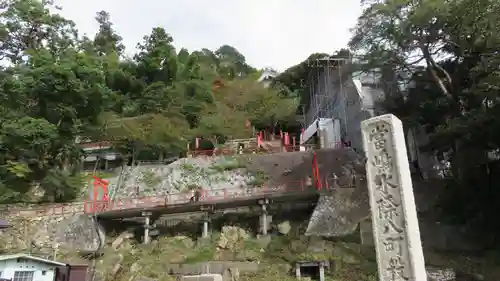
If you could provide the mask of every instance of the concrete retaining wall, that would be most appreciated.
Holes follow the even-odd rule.
[[[221,281],[223,280],[221,275],[219,274],[205,274],[201,275],[185,276],[181,277],[181,281]]]
[[[240,273],[249,272],[257,272],[259,269],[259,264],[252,262],[233,262],[228,261],[224,262],[208,262],[192,264],[170,264],[166,265],[167,273],[174,275],[184,275],[211,274],[223,274],[226,270],[233,269],[237,269]]]

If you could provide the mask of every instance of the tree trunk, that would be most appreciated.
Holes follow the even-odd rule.
[[[421,49],[423,53],[425,60],[427,64],[427,70],[432,78],[445,96],[449,97],[453,103],[452,117],[457,117],[462,115],[462,110],[460,98],[456,94],[452,86],[452,79],[449,73],[444,69],[436,63],[429,51],[428,47],[422,44]],[[453,153],[451,161],[452,171],[454,177],[459,180],[463,179],[464,160],[461,151],[462,142],[459,138],[453,141],[451,146]],[[447,83],[440,78],[438,74],[438,71],[442,73],[446,78],[448,80]],[[451,89],[448,88],[446,84],[450,87]]]

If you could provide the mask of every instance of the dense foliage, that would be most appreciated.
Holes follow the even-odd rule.
[[[438,0],[420,1],[398,0],[364,1],[365,9],[356,26],[350,45],[358,54],[366,69],[376,69],[382,72],[383,82],[389,97],[385,102],[386,109],[404,120],[405,128],[429,137],[429,142],[421,149],[439,157],[444,155],[451,164],[449,188],[443,196],[443,210],[457,223],[465,223],[472,227],[482,226],[499,233],[500,225],[496,216],[499,210],[500,193],[498,187],[500,182],[495,175],[499,171],[498,158],[491,156],[500,150],[500,90],[500,56],[498,50],[500,43],[500,2],[493,0]]]
[[[186,143],[196,136],[208,138],[217,137],[221,139],[251,137],[252,131],[245,124],[249,121],[258,128],[273,128],[278,120],[288,121],[295,112],[295,100],[281,95],[276,89],[264,87],[256,81],[260,73],[245,62],[244,56],[233,47],[225,45],[214,51],[206,49],[192,52],[174,47],[172,38],[163,27],[156,27],[138,43],[135,55],[127,57],[119,34],[115,32],[109,14],[103,10],[94,17],[100,26],[94,39],[79,35],[74,23],[54,12],[58,9],[49,1],[27,0],[0,0],[0,58],[4,67],[0,69],[0,201],[7,202],[27,200],[35,183],[39,184],[47,201],[67,201],[77,196],[81,180],[77,173],[83,152],[74,141],[84,136],[93,140],[112,140],[114,146],[125,154],[135,154],[144,149],[151,149],[164,154],[180,153],[186,147]],[[224,85],[214,92],[213,84],[216,80]]]
[[[399,0],[363,0],[364,10],[353,30],[353,36],[349,44],[354,63],[350,69],[378,73],[382,78],[379,83],[388,97],[382,105],[388,112],[396,115],[403,120],[406,131],[412,131],[419,136],[421,152],[435,156],[437,160],[450,163],[450,168],[447,172],[446,191],[442,196],[441,212],[453,223],[466,224],[472,229],[489,230],[493,233],[500,233],[500,222],[495,216],[500,210],[500,179],[495,176],[500,170],[499,160],[500,146],[500,54],[498,50],[500,43],[500,2],[493,0],[435,0],[421,1]],[[313,54],[303,62],[287,70],[276,79],[276,83],[286,85],[284,92],[297,93],[306,111],[309,95],[306,89],[310,62],[327,54]]]

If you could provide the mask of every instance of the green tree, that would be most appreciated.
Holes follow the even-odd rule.
[[[8,66],[0,69],[0,194],[0,202],[39,200],[60,202],[75,199],[83,186],[79,169],[84,153],[76,143],[76,139],[89,138],[95,141],[110,141],[117,150],[135,159],[142,151],[157,155],[175,154],[185,150],[187,142],[196,136],[249,137],[251,128],[245,126],[247,119],[259,126],[267,127],[289,118],[295,106],[295,100],[285,98],[272,88],[266,89],[254,81],[258,72],[247,63],[244,56],[231,46],[225,45],[215,51],[203,49],[190,52],[182,48],[177,52],[171,35],[162,27],[155,27],[138,45],[138,51],[132,59],[124,58],[124,47],[121,36],[114,30],[110,14],[105,11],[98,12],[95,18],[99,27],[94,38],[80,37],[72,21],[52,12],[56,9],[50,1],[30,0],[7,0],[0,3],[0,58],[9,62]],[[230,81],[226,89],[218,93],[213,93],[212,85],[215,80]],[[39,187],[45,192],[41,198],[31,198],[33,187]]]
[[[94,42],[95,49],[98,55],[108,55],[113,54],[122,55],[124,51],[125,47],[121,42],[123,38],[117,34],[113,27],[110,17],[109,13],[105,11],[101,11],[96,14],[95,20],[99,23],[99,28],[97,34],[95,35]]]
[[[500,193],[489,191],[498,182],[490,175],[497,167],[487,156],[500,147],[498,135],[498,85],[500,81],[498,75],[499,63],[497,46],[500,42],[500,2],[485,0],[475,1],[469,0],[453,1],[437,0],[421,2],[398,0],[394,1],[370,1],[359,20],[349,46],[355,49],[364,68],[387,73],[394,72],[398,75],[391,81],[383,81],[390,87],[399,84],[411,85],[402,95],[389,97],[385,104],[388,110],[395,113],[404,120],[406,128],[424,128],[431,140],[426,149],[433,152],[451,151],[454,185],[445,196],[455,202],[448,204],[454,217],[480,223],[490,229],[497,227],[491,214],[498,212],[496,208]]]

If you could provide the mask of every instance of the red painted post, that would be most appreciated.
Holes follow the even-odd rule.
[[[94,207],[92,211],[95,214],[97,207],[98,195],[98,190],[101,189],[103,190],[103,194],[102,199],[105,203],[107,203],[108,197],[108,189],[107,191],[108,185],[108,181],[102,179],[95,176],[93,176],[94,181],[93,182],[93,195]]]

